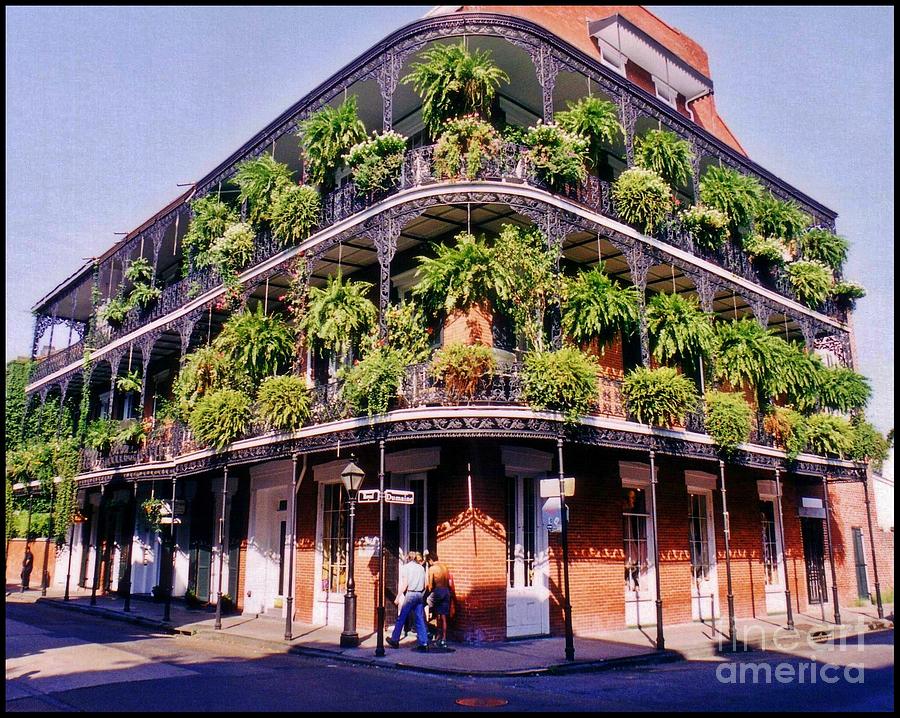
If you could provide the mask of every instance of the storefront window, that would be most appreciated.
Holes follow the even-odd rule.
[[[690,494],[689,532],[689,540],[692,577],[694,581],[706,581],[709,577],[711,560],[710,555],[708,524],[708,507],[707,503],[708,497],[704,494]]]
[[[345,503],[343,499],[344,490],[342,484],[324,484],[322,536],[322,567],[321,584],[323,593],[343,593],[346,588],[347,546],[347,533]]]
[[[623,491],[623,519],[625,582],[625,588],[629,591],[645,591],[649,589],[648,575],[649,569],[647,535],[647,523],[648,517],[644,490],[625,487]]]
[[[777,538],[774,514],[774,503],[770,501],[760,501],[760,513],[762,526],[763,552],[766,585],[776,585],[781,583],[779,572]]]

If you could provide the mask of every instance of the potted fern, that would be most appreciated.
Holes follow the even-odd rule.
[[[402,84],[410,84],[422,99],[422,119],[431,136],[437,137],[446,121],[467,115],[474,114],[489,120],[489,112],[497,90],[501,84],[509,82],[509,76],[492,62],[490,51],[480,49],[471,54],[465,44],[461,42],[457,44],[437,44],[419,55],[418,62],[412,63],[412,71],[401,80]]]
[[[654,171],[668,183],[671,188],[689,185],[693,173],[692,164],[694,157],[690,144],[673,133],[661,130],[650,130],[645,134],[636,138],[634,152],[635,164],[646,169]]]
[[[558,411],[564,414],[565,421],[571,423],[592,410],[596,404],[598,394],[597,387],[599,368],[596,358],[585,353],[574,347],[568,346],[556,351],[533,352],[526,355],[522,370],[522,382],[523,396],[530,406],[538,410]]]
[[[652,233],[666,218],[673,208],[671,189],[655,171],[639,167],[632,167],[622,173],[613,185],[612,194],[616,211],[623,220],[636,226],[643,232]]]
[[[387,190],[398,182],[403,164],[407,138],[393,131],[388,131],[380,134],[373,132],[373,137],[353,146],[345,157],[346,164],[351,168],[354,183],[358,189],[364,192],[379,190]]]
[[[221,450],[248,429],[252,420],[251,399],[247,394],[235,389],[216,389],[198,399],[189,415],[188,424],[195,440]]]
[[[405,372],[405,356],[396,350],[385,346],[380,346],[369,352],[366,357],[351,366],[342,368],[339,376],[343,381],[341,388],[341,396],[353,416],[367,414],[371,416],[385,413],[390,409],[390,404],[398,395]]]
[[[797,236],[794,243],[799,254],[806,260],[819,262],[835,272],[840,272],[849,250],[849,244],[845,238],[823,229],[814,228]]]
[[[793,202],[783,201],[766,192],[761,197],[757,204],[754,222],[756,230],[764,236],[778,238],[786,242],[791,242],[798,238],[809,224],[811,220],[810,216],[805,213]]]
[[[854,307],[855,301],[866,296],[866,291],[863,286],[855,282],[843,280],[836,282],[832,288],[831,295],[837,304],[843,308],[849,309]]]
[[[296,244],[306,238],[319,223],[322,207],[319,193],[311,187],[303,185],[292,185],[284,187],[276,196],[270,211],[273,237],[283,246]]]
[[[303,377],[291,375],[269,377],[261,383],[257,396],[257,411],[260,418],[270,428],[283,431],[299,428],[309,417],[312,403],[310,391]]]
[[[618,114],[618,108],[615,103],[588,95],[575,102],[567,102],[567,110],[558,112],[554,116],[555,121],[564,131],[581,137],[589,143],[587,155],[592,169],[596,172],[600,166],[600,159],[606,149],[614,146],[620,138],[625,138]]]
[[[246,202],[249,210],[249,218],[252,223],[260,225],[270,222],[272,218],[272,209],[278,194],[283,190],[293,185],[292,171],[286,164],[278,162],[270,155],[264,153],[258,157],[242,162],[237,166],[234,181],[239,187],[239,202]]]
[[[743,247],[749,256],[751,261],[762,271],[767,271],[775,267],[780,267],[792,259],[787,245],[778,238],[762,236],[756,233],[743,240]]]
[[[582,136],[568,132],[555,123],[544,124],[539,120],[535,126],[528,129],[524,142],[528,149],[527,158],[536,171],[540,179],[552,188],[558,190],[569,184],[576,184],[584,181],[587,176],[586,163],[588,159],[589,143]]]
[[[787,270],[788,277],[794,292],[801,302],[812,308],[820,306],[830,296],[834,281],[831,271],[827,266],[818,261],[799,260],[788,265]]]
[[[705,397],[706,410],[705,415],[705,424],[707,432],[713,439],[724,454],[732,454],[739,445],[748,441],[752,427],[752,409],[741,393],[731,392],[709,391]]]
[[[675,369],[664,367],[653,369],[637,367],[625,376],[622,388],[627,410],[637,422],[655,426],[671,426],[675,424],[683,424],[687,414],[695,409],[699,400],[695,386],[690,380],[677,373]]]
[[[722,211],[729,219],[731,235],[735,239],[747,233],[756,214],[758,205],[762,197],[763,188],[757,179],[728,168],[713,166],[709,166],[700,179],[700,192],[702,204]]]
[[[335,185],[335,173],[345,155],[357,144],[366,140],[366,129],[358,114],[358,105],[357,98],[354,94],[337,107],[326,106],[300,123],[298,133],[308,181],[314,185],[321,185],[324,192],[330,189]]]
[[[437,142],[434,152],[435,169],[439,178],[459,179],[463,175],[470,180],[475,179],[482,168],[483,160],[495,157],[500,153],[500,135],[490,124],[480,119],[478,115],[468,115],[446,121],[443,125],[443,130]]]
[[[814,414],[806,419],[806,440],[807,450],[822,455],[843,458],[852,452],[854,442],[853,429],[849,421],[842,417],[829,414]]]
[[[697,245],[708,250],[716,250],[722,247],[728,236],[728,217],[720,210],[700,204],[691,207],[680,214],[682,224],[690,233]]]
[[[482,345],[468,345],[454,343],[446,345],[434,354],[430,368],[431,375],[442,382],[449,398],[453,401],[471,401],[476,393],[479,382],[485,377],[492,375],[496,368],[496,362],[490,348]]]

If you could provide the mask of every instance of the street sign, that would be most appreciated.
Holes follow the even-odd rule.
[[[557,477],[552,479],[542,479],[540,482],[540,498],[560,497],[559,488],[560,483]],[[565,496],[573,496],[575,487],[575,477],[564,477],[564,486]]]
[[[405,504],[410,505],[414,504],[414,492],[410,491],[387,489],[384,493],[384,498],[385,502],[390,503]]]
[[[162,525],[169,525],[173,523],[173,518],[170,516],[161,516],[159,523]],[[182,522],[181,519],[176,517],[174,520],[174,525],[181,525]]]
[[[381,499],[381,492],[377,489],[372,489],[370,490],[360,490],[357,494],[357,503],[378,503]]]
[[[542,506],[542,523],[545,529],[550,533],[561,533],[562,529],[562,517],[560,500],[559,496],[548,497]],[[569,507],[567,504],[566,509],[567,520],[569,517]]]

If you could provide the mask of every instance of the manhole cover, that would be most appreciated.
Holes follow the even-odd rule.
[[[456,704],[469,707],[483,708],[492,707],[498,707],[508,704],[507,700],[502,698],[467,697],[455,700]]]

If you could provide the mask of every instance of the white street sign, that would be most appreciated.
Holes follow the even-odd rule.
[[[357,495],[357,503],[378,503],[381,499],[381,492],[377,489],[371,489],[369,490],[360,490]]]
[[[390,489],[384,491],[384,498],[385,502],[390,503],[405,504],[410,505],[414,504],[414,491],[394,490]]]
[[[560,494],[559,489],[560,483],[557,477],[552,479],[542,479],[540,482],[540,497],[544,498],[559,497]],[[575,487],[575,477],[564,477],[564,486],[565,496],[573,496]]]

